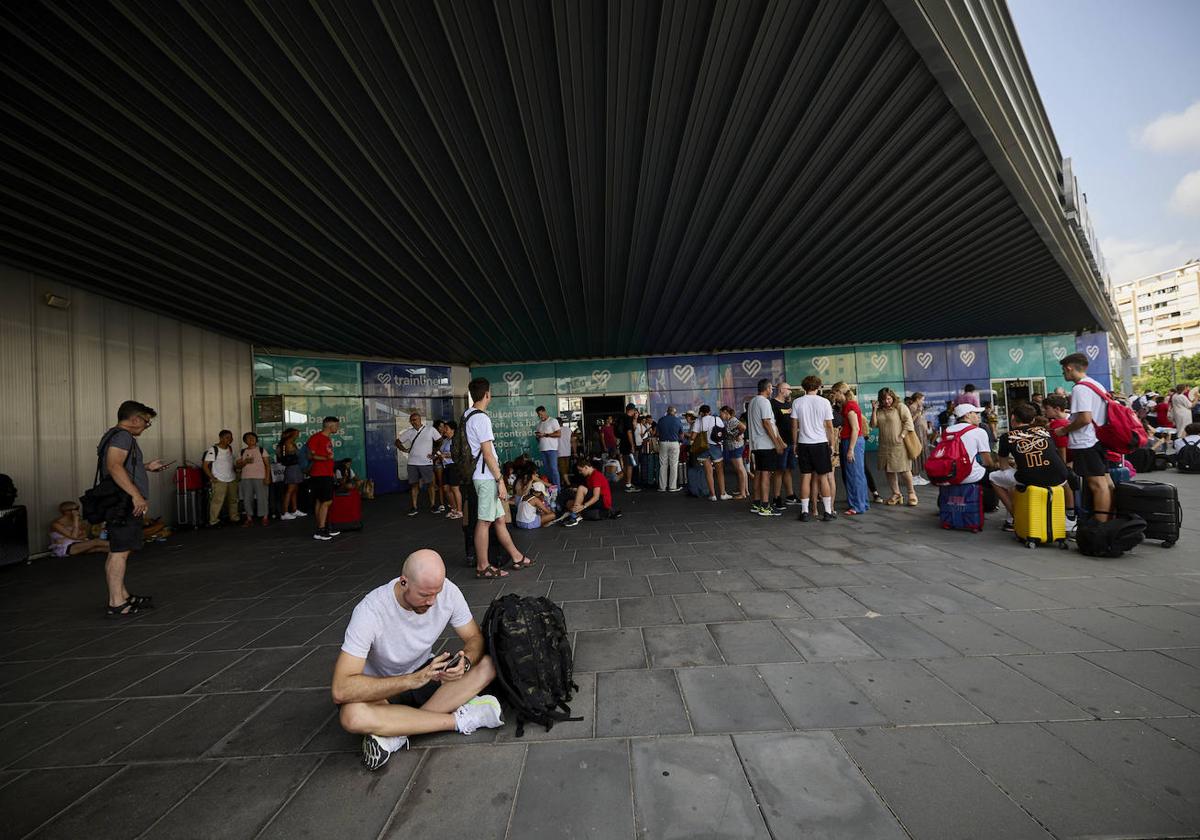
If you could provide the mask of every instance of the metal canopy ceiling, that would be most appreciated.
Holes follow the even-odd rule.
[[[469,362],[624,355],[1060,330],[1092,326],[1105,320],[998,172],[892,14],[910,0],[881,0],[433,2],[80,2],[3,4],[3,142],[0,259],[261,344],[348,353]]]

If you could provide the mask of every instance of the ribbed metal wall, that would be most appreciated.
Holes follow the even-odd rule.
[[[96,444],[105,430],[115,422],[116,407],[125,399],[136,399],[157,409],[159,418],[139,442],[148,459],[195,460],[223,426],[236,430],[250,429],[252,384],[251,347],[245,343],[17,269],[0,266],[0,421],[5,431],[0,437],[0,472],[10,474],[19,488],[19,502],[29,509],[31,550],[40,551],[59,502],[78,497],[94,478]],[[152,476],[151,514],[173,518],[173,487],[170,472]],[[49,292],[71,301],[67,310],[49,307],[44,300]]]

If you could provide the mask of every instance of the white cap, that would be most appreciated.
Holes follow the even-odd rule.
[[[961,419],[971,413],[981,413],[981,408],[969,403],[957,404],[954,410],[954,417],[957,419]]]
[[[534,481],[531,487],[531,491],[539,493],[546,493],[546,487],[544,483],[540,481]]]

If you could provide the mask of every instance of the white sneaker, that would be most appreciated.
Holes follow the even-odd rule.
[[[919,486],[925,486],[930,484],[929,480],[923,477],[924,476],[913,476],[913,484]]]
[[[308,514],[302,511],[298,510],[293,514],[294,518],[303,518],[308,516]]]
[[[289,521],[293,520],[298,517],[291,513],[285,513],[280,516],[281,521]]]
[[[479,695],[461,706],[454,712],[457,731],[465,735],[471,735],[479,728],[497,728],[503,724],[501,717],[501,707],[498,700],[493,695]]]
[[[361,753],[362,763],[365,768],[372,771],[380,769],[387,762],[391,754],[408,746],[408,738],[404,736],[379,736],[371,734],[363,735],[361,747]]]
[[[732,495],[725,493],[726,494],[722,494],[719,498],[722,500],[730,500],[734,497]]]
[[[718,501],[718,497],[714,495],[713,495],[709,497],[710,501],[714,502]]]

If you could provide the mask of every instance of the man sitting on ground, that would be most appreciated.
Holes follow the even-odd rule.
[[[1013,492],[1017,486],[1057,487],[1066,485],[1068,477],[1067,468],[1049,431],[1043,426],[1033,425],[1037,414],[1037,409],[1027,403],[1017,403],[1010,412],[1010,430],[999,437],[998,456],[1005,467],[991,472],[989,478],[1009,515],[1001,528],[1006,531],[1013,531]]]
[[[414,735],[455,730],[468,736],[481,727],[495,728],[502,725],[500,704],[492,695],[478,695],[496,676],[494,664],[484,653],[484,639],[460,589],[446,578],[442,558],[430,549],[417,550],[405,559],[400,577],[368,593],[354,610],[332,678],[332,699],[340,708],[340,723],[347,732],[362,735],[362,762],[368,770],[377,770]],[[463,643],[462,656],[444,652],[434,657],[431,650],[449,622]]]
[[[622,515],[620,511],[613,509],[611,489],[608,481],[599,468],[599,464],[582,458],[577,466],[577,470],[584,480],[584,485],[576,488],[575,499],[568,504],[568,511],[578,517],[573,521],[569,519],[563,524],[567,527],[572,527],[581,519],[596,521],[603,519],[618,519]]]

